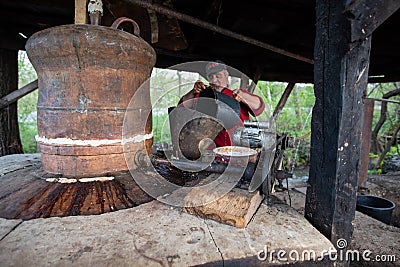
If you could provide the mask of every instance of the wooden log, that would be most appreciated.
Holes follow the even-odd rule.
[[[186,206],[184,210],[191,214],[198,216],[202,218],[211,219],[226,224],[242,228],[245,228],[257,210],[264,197],[259,191],[251,193],[247,190],[235,188],[222,197],[207,204],[195,207]],[[196,198],[201,197],[203,193],[206,199],[211,192],[196,189],[192,191],[196,196]],[[191,194],[190,193],[185,199],[191,199]]]
[[[38,88],[38,80],[36,80],[32,82],[17,90],[13,91],[9,94],[0,99],[0,110],[9,105],[13,103],[24,96],[30,93]]]
[[[371,37],[355,43],[349,43],[350,37],[350,23],[344,13],[346,5],[333,1],[317,1],[317,24],[314,73],[316,102],[313,110],[312,123],[311,157],[309,182],[310,186],[307,190],[305,213],[306,218],[321,232],[335,244],[340,239],[346,239],[350,245],[356,206],[357,179],[359,170],[361,137],[363,118],[363,99],[367,84],[369,63],[369,55],[371,47]]]

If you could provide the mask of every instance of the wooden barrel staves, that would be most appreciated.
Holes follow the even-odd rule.
[[[38,132],[37,141],[42,157],[42,163],[45,171],[67,177],[91,177],[129,169],[125,162],[124,153],[134,154],[138,151],[151,147],[152,142],[150,90],[135,91],[149,78],[155,62],[155,53],[153,48],[138,36],[115,28],[90,25],[64,25],[47,29],[34,34],[27,42],[26,51],[38,75],[39,85],[38,112]],[[129,146],[130,151],[124,151],[122,143],[122,129],[126,110],[133,95],[136,103],[130,111],[137,115],[135,125],[131,127],[130,140],[134,140],[135,144]],[[136,23],[130,20],[134,25],[136,35],[140,34]]]

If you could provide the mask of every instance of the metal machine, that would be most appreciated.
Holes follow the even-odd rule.
[[[170,164],[182,170],[193,172],[204,171],[223,173],[227,169],[227,164],[216,159],[210,161],[204,157],[205,152],[210,143],[203,140],[208,140],[212,142],[222,129],[230,129],[240,122],[239,115],[240,111],[239,102],[230,97],[216,93],[212,90],[205,90],[203,97],[199,97],[195,109],[190,109],[179,107],[169,109],[169,118],[172,141],[172,152],[164,153],[167,159],[152,157],[153,164]],[[249,162],[243,173],[243,166],[229,167],[229,171],[240,173],[250,193],[259,189],[267,195],[274,191],[275,180],[282,188],[282,180],[292,175],[284,171],[283,164],[284,157],[283,152],[287,147],[294,146],[293,138],[289,138],[286,134],[276,135],[272,119],[270,122],[262,121],[244,121],[243,126],[235,129],[231,137],[233,144],[238,148],[255,149],[257,153],[255,162]],[[231,163],[233,157],[245,157],[232,152],[229,157]],[[213,151],[218,154],[217,150]]]
[[[284,156],[283,151],[288,147],[294,147],[294,138],[289,138],[286,134],[279,136],[276,135],[271,122],[244,121],[244,126],[236,129],[235,130],[232,136],[232,141],[235,145],[261,149],[258,156],[257,165],[250,184],[249,187],[249,191],[252,192],[260,188],[264,194],[270,194],[274,189],[275,181],[278,181],[278,185],[282,188],[282,180],[291,176],[292,175],[284,170],[283,163]]]

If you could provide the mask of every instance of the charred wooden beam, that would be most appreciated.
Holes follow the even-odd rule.
[[[364,97],[366,90],[369,66],[369,58],[371,46],[371,38],[366,38],[350,44],[351,25],[344,13],[347,7],[342,3],[332,0],[326,1],[316,1],[316,23],[317,27],[315,45],[314,86],[316,100],[312,115],[312,127],[310,173],[308,181],[310,185],[307,190],[305,213],[306,218],[321,232],[335,244],[340,239],[345,239],[350,244],[353,228],[356,204],[357,180],[359,168],[362,132]]]
[[[222,0],[212,0],[208,8],[207,7],[207,12],[203,19],[203,20],[208,22],[212,20],[213,19],[217,19],[219,10],[222,2]],[[202,29],[197,28],[194,37],[188,50],[191,53],[202,38]]]
[[[30,93],[38,88],[38,80],[36,80],[26,85],[20,89],[18,90],[13,91],[9,94],[0,99],[0,110],[6,107],[15,102],[20,98]]]
[[[17,104],[15,103],[0,111],[0,156],[23,153],[19,131],[17,111]],[[0,49],[0,97],[2,97],[17,89],[18,77],[18,50],[10,50]]]
[[[268,50],[305,62],[312,64],[315,62],[313,60],[305,57],[285,50],[271,45],[241,34],[231,31],[207,22],[173,10],[164,7],[164,6],[152,3],[147,1],[141,0],[126,0],[127,2],[135,4],[143,8],[153,10],[159,13],[164,15],[173,17],[188,23],[213,31],[232,38],[243,41]]]
[[[363,39],[371,35],[374,30],[379,26],[397,10],[400,8],[400,1],[396,0],[361,0],[355,1],[345,10],[347,16],[351,22],[351,41],[353,42],[358,40]]]

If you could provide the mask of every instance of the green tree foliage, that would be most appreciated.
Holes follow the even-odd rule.
[[[311,131],[311,115],[315,100],[313,89],[313,85],[309,84],[297,84],[293,89],[284,107],[278,117],[275,123],[277,133],[280,134],[286,133],[290,136],[296,138],[301,138]],[[295,148],[286,150],[286,168],[290,170],[296,167],[308,165],[309,161],[310,139],[309,136],[299,141],[299,142]],[[263,95],[267,97],[266,102],[270,105],[272,110],[276,107],[287,85],[287,83],[259,81],[258,86]]]
[[[385,105],[387,105],[386,119],[383,125],[379,131],[380,141],[383,146],[387,138],[387,136],[391,136],[394,130],[400,122],[400,105],[397,103],[393,103],[389,102]],[[373,84],[369,84],[368,89],[368,98],[374,98],[381,99],[384,95],[390,92],[400,88],[400,83],[399,82],[395,83],[387,83]],[[381,115],[380,113],[382,104],[383,103],[379,101],[375,101],[374,107],[373,120],[373,129],[378,121]],[[390,97],[390,100],[400,101],[400,95]]]
[[[29,94],[18,100],[18,115],[20,134],[23,147],[24,153],[34,153],[38,152],[36,145],[35,137],[37,134],[37,117],[36,113],[37,105],[38,91],[36,90]],[[18,87],[20,88],[33,81],[37,79],[37,75],[26,54],[24,51],[20,51],[18,57],[18,66],[19,76]]]

